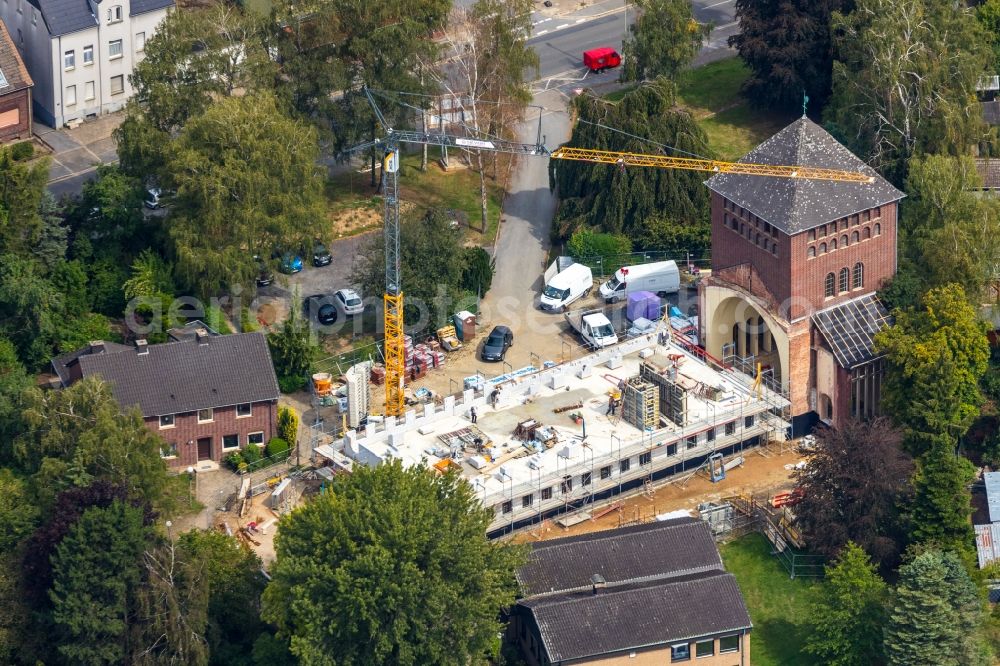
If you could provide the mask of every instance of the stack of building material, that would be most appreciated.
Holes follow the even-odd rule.
[[[522,441],[530,441],[536,439],[536,431],[542,425],[533,419],[517,423],[514,433],[515,438]]]
[[[652,321],[660,320],[661,312],[661,303],[659,297],[654,293],[647,291],[637,291],[629,295],[626,308],[626,315],[629,321],[633,321],[642,318]]]
[[[622,412],[622,418],[627,422],[642,430],[656,428],[658,424],[658,391],[656,386],[639,377],[634,377],[627,380],[624,390]]]
[[[382,385],[385,381],[386,370],[384,366],[376,364],[372,367],[371,374],[371,382],[377,385]]]

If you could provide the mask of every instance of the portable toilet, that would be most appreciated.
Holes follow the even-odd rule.
[[[458,338],[464,342],[470,341],[475,337],[476,317],[471,313],[467,311],[462,311],[455,314],[453,317],[454,324]]]

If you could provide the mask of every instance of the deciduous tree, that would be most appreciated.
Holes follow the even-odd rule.
[[[769,109],[777,107],[789,111],[799,110],[803,103],[803,94],[807,94],[814,112],[821,110],[830,94],[833,58],[830,37],[831,12],[843,9],[844,0],[737,0],[734,10],[741,30],[727,41],[731,47],[735,47],[752,72],[742,86],[742,93],[756,106]]]
[[[498,611],[514,601],[514,569],[522,562],[521,550],[509,544],[487,540],[484,533],[491,519],[489,510],[480,506],[471,486],[456,475],[435,476],[420,466],[405,468],[396,460],[373,468],[359,466],[352,474],[336,478],[330,491],[284,518],[276,542],[277,559],[272,570],[273,578],[264,595],[264,618],[278,625],[280,634],[290,638],[292,651],[302,664],[352,663],[357,664],[483,664],[497,647]]]
[[[649,80],[661,77],[672,79],[694,59],[711,30],[711,26],[700,24],[695,20],[691,3],[686,0],[633,0],[639,14],[629,29],[629,35],[623,47],[624,52],[622,77],[624,81]]]
[[[885,620],[885,606],[889,589],[864,549],[852,542],[847,542],[834,563],[826,566],[825,579],[817,599],[811,606],[810,625],[805,651],[824,664],[831,666],[868,666],[882,662],[883,643],[882,637]]]
[[[851,420],[838,429],[823,429],[818,434],[816,451],[805,468],[795,473],[797,482],[804,492],[804,497],[795,510],[796,522],[812,550],[831,558],[837,556],[847,543],[853,542],[872,555],[877,563],[887,571],[896,565],[906,539],[906,527],[900,511],[913,495],[909,480],[913,470],[912,459],[901,450],[901,435],[883,418],[870,423]]]

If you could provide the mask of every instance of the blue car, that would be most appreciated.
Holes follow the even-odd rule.
[[[303,270],[303,261],[301,257],[290,252],[282,253],[279,268],[280,272],[287,274],[292,274],[297,273]]]

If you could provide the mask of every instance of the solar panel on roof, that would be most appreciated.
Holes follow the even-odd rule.
[[[889,315],[875,295],[867,295],[817,313],[813,317],[813,321],[830,346],[837,361],[843,367],[849,369],[874,358],[874,340],[875,334],[889,324]]]

